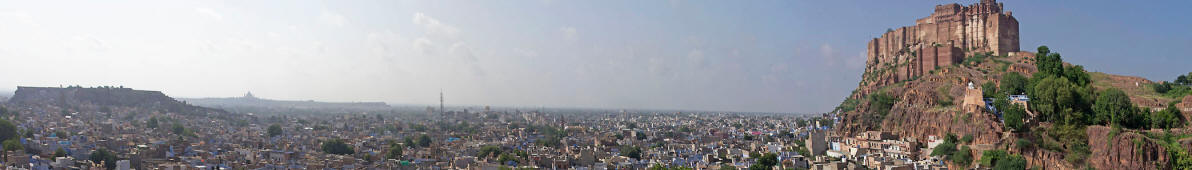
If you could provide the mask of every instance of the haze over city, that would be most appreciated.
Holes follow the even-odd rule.
[[[391,104],[437,105],[440,90],[445,93],[449,105],[663,109],[813,113],[828,112],[855,88],[865,65],[865,43],[888,29],[913,24],[908,18],[924,17],[938,1],[887,2],[829,1],[766,1],[743,3],[728,1],[534,1],[71,1],[12,1],[0,3],[0,59],[0,89],[11,92],[17,86],[120,86],[161,91],[173,97],[233,97],[250,91],[258,96],[273,99],[332,101],[379,101]],[[1137,3],[1113,1],[1047,2],[1010,0],[1004,3],[1020,19],[1023,50],[1046,44],[1063,51],[1067,59],[1096,71],[1140,76],[1161,81],[1183,73],[1192,53],[1192,20],[1187,20],[1189,2]]]

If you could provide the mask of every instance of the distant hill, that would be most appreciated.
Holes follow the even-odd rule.
[[[284,112],[297,110],[319,112],[344,112],[373,111],[390,110],[392,107],[382,102],[336,102],[298,101],[276,100],[258,98],[249,93],[242,97],[216,98],[179,98],[189,103],[201,106],[219,108],[242,112]]]
[[[193,106],[176,100],[163,94],[159,91],[134,90],[130,88],[102,87],[93,88],[73,87],[62,88],[56,87],[18,87],[8,102],[9,104],[20,105],[52,105],[72,108],[80,106],[105,106],[130,107],[181,113],[211,113],[215,112],[222,113],[227,112],[222,110]]]

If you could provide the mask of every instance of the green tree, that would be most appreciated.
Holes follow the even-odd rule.
[[[1087,100],[1091,95],[1090,88],[1077,86],[1066,79],[1054,77],[1048,77],[1040,80],[1035,84],[1030,97],[1029,103],[1034,111],[1039,114],[1044,121],[1050,121],[1067,124],[1075,124],[1082,125],[1086,124],[1088,116],[1086,115],[1087,104],[1092,102]]]
[[[998,94],[998,89],[993,82],[994,81],[986,81],[986,82],[981,85],[981,86],[983,93],[983,97],[986,98],[994,98],[998,96],[1003,96]]]
[[[1019,170],[1026,169],[1026,161],[1021,155],[1010,154],[1004,150],[996,149],[998,150],[988,150],[983,152],[982,157],[978,162],[983,167],[991,167],[996,170]]]
[[[502,152],[501,148],[497,146],[493,145],[488,145],[481,147],[480,151],[477,153],[476,157],[482,158],[495,157],[499,156]]]
[[[174,123],[171,127],[172,132],[175,134],[180,135],[184,135],[186,131],[186,129],[183,125],[176,123]]]
[[[267,130],[268,136],[271,137],[278,136],[282,134],[283,132],[281,127],[277,124],[272,124],[274,125],[269,126]]]
[[[641,159],[641,150],[639,147],[635,146],[622,146],[620,149],[620,155],[623,156],[636,159]]]
[[[967,167],[972,163],[973,159],[971,153],[971,149],[967,146],[961,146],[960,149],[953,153],[951,157],[950,158],[953,163],[962,167]]]
[[[106,149],[101,148],[92,152],[90,156],[90,160],[95,163],[100,163],[102,162],[105,168],[111,170],[111,169],[115,169],[116,165],[117,157],[114,153],[111,152]]]
[[[70,134],[67,133],[67,132],[59,130],[54,132],[54,136],[56,137],[66,139],[64,138],[69,138]]]
[[[66,157],[67,155],[66,151],[61,147],[59,147],[54,151],[53,155],[53,159],[56,159],[58,157]]]
[[[1038,71],[1035,75],[1054,76],[1064,76],[1063,71],[1064,71],[1062,58],[1060,54],[1056,53],[1051,53],[1047,46],[1040,46],[1036,55],[1036,66]]]
[[[747,169],[752,170],[771,170],[771,168],[760,164],[753,164]]]
[[[1153,128],[1164,128],[1162,129],[1183,127],[1183,123],[1185,120],[1180,110],[1173,105],[1168,105],[1168,107],[1158,112],[1151,114],[1152,118],[1151,119]]]
[[[422,147],[429,147],[432,143],[432,141],[429,136],[424,134],[425,135],[420,135],[418,138],[417,144]]]
[[[778,164],[777,154],[773,153],[767,153],[757,159],[757,164],[763,165],[769,169],[769,167],[772,167]]]
[[[1129,97],[1122,91],[1115,88],[1111,88],[1101,92],[1093,106],[1092,110],[1096,113],[1092,120],[1094,123],[1108,125],[1114,124],[1132,128],[1144,127],[1146,125],[1140,125],[1137,120],[1139,116],[1135,116],[1134,110],[1134,106],[1131,102]]]
[[[1177,84],[1188,86],[1186,85],[1192,85],[1192,82],[1187,75],[1179,75],[1173,82]]]
[[[345,155],[354,154],[355,152],[353,148],[345,143],[342,139],[332,139],[322,143],[321,148],[323,152],[330,154]]]
[[[497,161],[502,164],[504,164],[510,161],[519,162],[516,158],[516,157],[508,153],[503,153],[499,155]]]
[[[1026,113],[1025,108],[1018,104],[1008,104],[1008,106],[1001,110],[1003,115],[1004,123],[1009,130],[1016,132],[1021,132],[1026,129],[1024,122],[1025,116],[1026,118]]]
[[[2,145],[4,151],[9,152],[13,152],[18,151],[23,149],[23,147],[20,142],[16,139],[11,139],[0,142],[0,145]],[[6,160],[8,154],[4,154]]]
[[[401,160],[402,158],[403,153],[403,149],[401,145],[399,144],[391,144],[391,145],[387,152],[385,157],[386,159],[390,159]]]
[[[1173,89],[1171,84],[1170,84],[1167,82],[1163,82],[1159,83],[1155,83],[1151,84],[1152,90],[1158,93],[1163,94]]]
[[[993,167],[997,161],[1001,160],[1002,159],[1008,158],[1010,154],[1008,153],[1004,150],[997,149],[995,150],[987,150],[983,152],[980,160],[978,160],[979,164],[983,167]]]
[[[159,125],[159,123],[156,117],[152,117],[148,120],[147,125],[147,127],[151,129],[156,129]]]
[[[412,147],[416,147],[418,146],[416,142],[414,141],[412,137],[408,137],[404,138],[404,143],[408,146]]]
[[[945,141],[945,142],[938,145],[934,148],[930,154],[930,156],[949,156],[956,152],[956,143],[952,142]]]
[[[1011,72],[1004,74],[1002,78],[1000,83],[999,90],[1006,94],[1013,95],[1024,94],[1028,79],[1016,72]]]
[[[887,115],[892,107],[898,100],[898,99],[883,92],[878,92],[869,96],[869,111],[879,116],[879,118],[883,118]],[[882,119],[875,119],[880,120]]]
[[[1076,66],[1065,67],[1064,76],[1066,78],[1071,82],[1079,86],[1087,86],[1091,82],[1091,78],[1083,68],[1083,66],[1079,65],[1074,65]]]
[[[15,125],[9,121],[5,119],[0,119],[0,141],[5,141],[18,138],[18,134],[17,129]]]

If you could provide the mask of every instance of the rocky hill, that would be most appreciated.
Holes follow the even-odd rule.
[[[904,137],[926,141],[929,136],[943,136],[947,134],[968,135],[974,137],[971,145],[978,157],[983,150],[998,149],[1009,150],[1026,158],[1030,166],[1048,169],[1072,169],[1088,167],[1100,169],[1171,169],[1169,162],[1175,162],[1171,150],[1185,150],[1192,147],[1177,147],[1187,140],[1192,146],[1192,139],[1184,139],[1180,132],[1147,132],[1140,130],[1113,130],[1105,126],[1081,126],[1075,130],[1059,130],[1049,122],[1028,121],[1028,129],[1023,132],[1009,132],[996,112],[986,109],[984,98],[991,97],[984,92],[991,88],[996,89],[1006,75],[1017,74],[1029,78],[1041,69],[1036,62],[1041,62],[1034,52],[1020,51],[1017,21],[1008,10],[1003,10],[1003,5],[992,0],[984,0],[966,7],[958,4],[937,5],[931,15],[917,20],[914,25],[889,30],[868,43],[866,69],[858,86],[834,111],[842,119],[836,128],[840,134],[851,136],[866,131],[889,131]],[[1158,112],[1174,102],[1181,110],[1192,110],[1192,96],[1177,98],[1165,97],[1157,94],[1147,87],[1155,82],[1141,78],[1100,73],[1088,73],[1089,91],[1094,92],[1087,99],[1091,101],[1097,92],[1112,88],[1124,91],[1135,106]],[[1165,142],[1153,134],[1174,134],[1179,142]],[[1060,68],[1072,68],[1084,72],[1082,67],[1060,62]],[[1075,142],[1061,141],[1073,135],[1081,138]],[[1185,125],[1190,112],[1185,111],[1183,121]]]
[[[134,90],[129,88],[103,87],[92,88],[74,87],[61,88],[55,87],[18,87],[14,94],[8,103],[15,105],[48,105],[66,108],[91,107],[121,107],[138,108],[165,112],[186,113],[226,113],[222,110],[200,107],[181,102],[165,95],[159,91],[154,91]]]
[[[839,108],[845,118],[841,129],[850,134],[867,130],[896,129],[908,136],[925,139],[926,135],[939,135],[951,131],[970,131],[980,134],[977,138],[983,141],[993,141],[998,135],[993,129],[999,129],[998,125],[970,127],[969,122],[987,122],[991,120],[981,114],[961,112],[961,99],[965,94],[968,82],[979,85],[989,80],[995,80],[1004,72],[1034,73],[1034,67],[1030,62],[1031,53],[1019,52],[1017,20],[1007,11],[1002,11],[1002,4],[987,0],[966,7],[958,4],[937,5],[931,15],[917,20],[914,25],[890,30],[869,42],[867,51],[868,57],[866,70],[858,87]],[[870,99],[874,93],[882,93],[900,100],[892,105],[874,109]],[[870,112],[884,113],[884,115],[864,114]]]

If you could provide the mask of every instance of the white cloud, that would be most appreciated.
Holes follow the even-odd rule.
[[[820,47],[820,54],[824,61],[826,65],[831,66],[835,66],[838,61],[837,61],[835,52],[836,53],[831,45],[827,44],[822,44]]]
[[[577,29],[573,27],[564,27],[560,28],[560,30],[563,34],[565,39],[569,41],[573,41],[577,39]]]
[[[784,73],[788,71],[789,71],[789,66],[785,63],[775,63],[777,64],[772,64],[770,68],[770,71],[774,73]]]
[[[709,65],[705,62],[706,58],[703,51],[699,49],[694,49],[690,51],[689,50],[687,57],[688,60],[690,64],[696,68],[704,68],[708,66]]]
[[[209,8],[195,8],[196,12],[201,15],[209,18],[216,21],[222,21],[223,17],[223,15]]]
[[[423,26],[426,30],[428,35],[437,36],[443,36],[449,39],[454,39],[458,37],[459,29],[453,26],[441,23],[440,21],[436,19],[419,12],[414,14],[412,21],[415,24]]]
[[[16,23],[27,24],[35,24],[35,23],[32,16],[28,13],[23,11],[7,11],[3,12],[0,12],[0,20],[7,21],[16,21]]]
[[[82,35],[80,36],[75,36],[65,42],[64,41],[64,46],[68,49],[79,51],[105,51],[109,49],[110,45],[105,42],[105,41],[90,35]]]
[[[411,20],[412,23],[423,27],[425,31],[424,35],[414,40],[415,51],[419,51],[425,56],[433,56],[442,57],[444,63],[440,63],[442,67],[451,69],[452,72],[464,74],[473,76],[477,78],[483,77],[486,73],[478,62],[478,58],[473,52],[472,47],[468,46],[467,43],[460,38],[460,29],[425,14],[419,12],[414,14]],[[445,49],[440,49],[438,43],[444,45]]]
[[[785,63],[772,63],[768,69],[769,72],[761,76],[762,81],[767,84],[772,84],[779,83],[784,77],[788,77],[790,70],[789,64]]]
[[[435,45],[429,39],[425,38],[419,38],[414,40],[414,48],[415,50],[420,52],[424,56],[433,56],[437,55],[437,49]]]
[[[365,48],[369,49],[372,53],[374,55],[380,56],[386,58],[393,56],[397,56],[394,48],[398,47],[398,42],[405,42],[397,34],[391,31],[387,30],[382,32],[372,32],[365,36],[364,44]]]
[[[318,19],[326,24],[327,24],[335,26],[340,27],[344,26],[348,21],[347,22],[348,19],[343,15],[339,13],[328,10],[323,10],[318,18],[320,18]]]
[[[830,58],[834,57],[834,52],[832,46],[828,44],[822,44],[820,48],[820,52],[823,57]]]
[[[470,48],[468,48],[465,44],[461,42],[457,42],[452,45],[448,50],[450,54],[461,59],[463,59],[466,61],[471,61],[473,62],[477,60],[477,59],[473,54]]]
[[[857,56],[848,57],[845,61],[845,66],[848,68],[855,69],[859,69],[864,68],[865,64],[866,64],[867,54],[865,51],[860,51]]]
[[[516,55],[523,56],[529,58],[535,58],[539,56],[538,52],[537,51],[519,48],[512,49]]]

